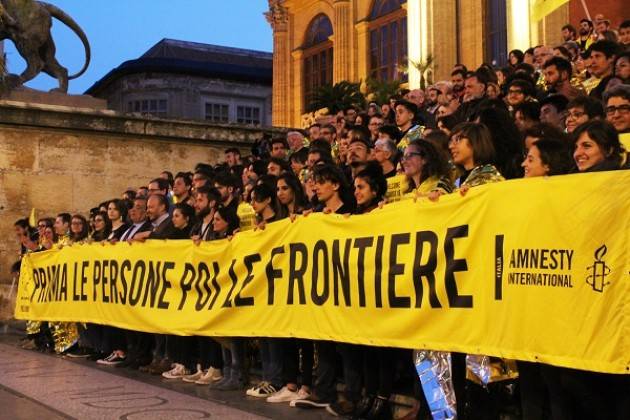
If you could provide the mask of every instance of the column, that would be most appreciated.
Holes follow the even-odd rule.
[[[353,28],[351,2],[348,0],[334,0],[333,6],[334,10],[333,27],[334,38],[333,51],[333,84],[346,80],[351,80],[354,52],[352,48],[352,30]]]
[[[370,70],[369,53],[370,46],[369,43],[369,22],[363,21],[356,24],[355,27],[357,39],[356,41],[357,49],[356,74],[353,75],[355,80],[362,80],[364,84],[369,75]]]
[[[415,66],[414,63],[424,62],[429,54],[428,47],[428,31],[427,0],[408,0],[406,4],[407,12],[408,50],[408,69],[409,89],[416,89],[420,87],[421,74]]]
[[[290,91],[289,74],[290,58],[289,45],[288,22],[289,16],[286,7],[282,6],[280,0],[269,0],[269,11],[265,15],[273,30],[274,45],[273,48],[273,87],[272,110],[272,124],[275,126],[290,126],[289,89]]]
[[[292,112],[290,112],[289,126],[294,127],[301,127],[301,116],[304,111],[304,87],[303,83],[304,79],[303,60],[303,49],[297,49],[291,52],[293,73],[293,81],[291,93]]]

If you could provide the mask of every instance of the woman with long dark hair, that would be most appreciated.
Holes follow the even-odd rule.
[[[94,241],[102,241],[107,240],[110,235],[112,229],[112,225],[107,213],[108,212],[102,211],[98,211],[94,217],[94,230],[92,233],[90,238]]]
[[[169,239],[190,239],[190,234],[192,227],[196,222],[194,208],[189,205],[185,202],[175,204],[173,211],[172,220],[175,230]]]
[[[290,216],[300,214],[308,208],[308,201],[302,186],[297,176],[291,173],[283,173],[278,177],[276,185],[277,191],[277,198],[280,206],[284,208],[286,214]]]
[[[89,232],[89,228],[87,219],[83,216],[79,214],[76,214],[72,216],[70,228],[70,239],[72,243],[82,242],[88,238]]]
[[[128,210],[126,202],[120,199],[112,199],[107,205],[107,215],[111,224],[111,230],[107,239],[111,241],[116,241],[120,239],[125,231],[129,228],[129,224],[127,222],[127,216]]]
[[[443,153],[437,149],[433,143],[425,140],[414,140],[407,146],[401,160],[403,169],[407,178],[409,187],[407,193],[413,192],[417,195],[425,195],[433,191],[438,190],[445,194],[452,192],[453,187],[449,177],[449,165]]]

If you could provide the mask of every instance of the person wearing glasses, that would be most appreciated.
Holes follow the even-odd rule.
[[[605,94],[605,101],[606,105],[605,109],[607,121],[612,124],[619,135],[619,139],[627,152],[630,152],[630,85],[618,85]]]
[[[566,131],[569,134],[574,132],[577,127],[593,119],[597,118],[604,119],[604,110],[601,102],[593,98],[587,96],[581,95],[570,101],[567,107],[567,112],[565,121]]]
[[[436,148],[433,144],[425,140],[414,140],[409,144],[404,153],[401,160],[403,169],[407,178],[408,186],[406,193],[413,193],[416,195],[426,195],[433,191],[439,191],[444,194],[452,192],[453,186],[449,178],[449,168],[448,163],[441,153]]]
[[[507,88],[507,93],[505,97],[505,102],[507,103],[509,111],[513,114],[517,106],[528,101],[534,101],[535,95],[536,95],[534,87],[531,82],[523,79],[514,79],[509,84]]]
[[[110,220],[106,212],[100,211],[94,216],[94,230],[91,235],[92,241],[100,242],[101,241],[107,240],[112,230],[112,225]]]

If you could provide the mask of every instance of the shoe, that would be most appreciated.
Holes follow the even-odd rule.
[[[332,402],[332,401],[320,398],[314,393],[311,393],[308,397],[291,401],[290,404],[291,407],[304,408],[325,408],[329,406]]]
[[[166,372],[170,370],[174,367],[174,363],[172,363],[169,359],[165,358],[165,359],[160,360],[154,367],[148,370],[148,374],[149,373],[153,375],[161,375],[165,372]]]
[[[373,404],[375,396],[367,396],[362,398],[357,404],[355,409],[354,418],[359,419],[364,419],[367,414],[370,410]]]
[[[151,369],[153,369],[159,364],[160,360],[156,359],[153,359],[150,363],[145,365],[141,365],[139,368],[139,371],[148,373]]]
[[[97,360],[97,364],[99,364],[107,366],[115,366],[125,361],[126,357],[125,356],[121,356],[117,353],[116,352],[112,352],[109,356],[103,359],[101,359]]]
[[[241,382],[235,379],[230,378],[221,381],[215,386],[211,389],[214,389],[222,391],[235,391],[240,390],[244,387],[243,386]]]
[[[114,366],[117,368],[126,368],[134,370],[138,370],[140,367],[140,363],[136,360],[138,359],[133,359],[128,356],[127,355],[127,359],[123,362]]]
[[[285,386],[273,395],[268,397],[266,401],[272,403],[276,403],[289,402],[300,398],[297,391],[292,391]]]
[[[334,416],[339,417],[350,417],[355,413],[356,404],[350,401],[339,401],[334,403],[327,406],[326,411]]]
[[[21,344],[21,348],[27,350],[35,350],[38,348],[36,343],[34,339],[27,339]]]
[[[97,361],[106,357],[107,355],[104,353],[97,351],[95,351],[92,355],[88,356],[88,360],[96,362]]]
[[[221,381],[224,377],[220,369],[216,369],[211,367],[205,371],[204,370],[204,375],[194,382],[199,385],[209,385]]]
[[[197,365],[197,369],[195,373],[188,375],[183,376],[182,379],[185,382],[190,383],[194,383],[199,379],[206,373],[202,370],[200,365],[198,363]]]
[[[365,417],[368,420],[387,420],[392,418],[391,414],[391,410],[389,404],[389,400],[385,398],[379,396],[375,398],[372,406],[370,410]]]
[[[180,379],[184,377],[185,376],[190,374],[190,370],[186,368],[183,364],[175,363],[172,369],[168,371],[162,373],[162,377],[166,378],[167,379]]]
[[[64,353],[64,355],[70,358],[89,358],[93,353],[94,352],[86,348],[80,347],[73,347],[73,348]]]
[[[278,390],[272,385],[267,382],[263,381],[256,386],[247,390],[246,394],[253,397],[260,398],[266,398],[278,392]]]

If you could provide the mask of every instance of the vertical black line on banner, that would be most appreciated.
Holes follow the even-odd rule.
[[[503,265],[503,253],[504,235],[496,235],[495,238],[495,300],[502,300],[502,292]]]

